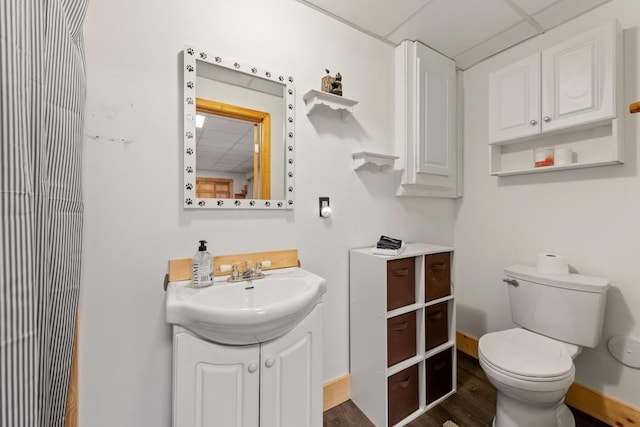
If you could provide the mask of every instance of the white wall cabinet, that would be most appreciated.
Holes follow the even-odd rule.
[[[395,55],[396,83],[396,152],[400,157],[400,166],[403,170],[397,195],[440,197],[448,197],[453,198],[461,196],[461,148],[457,135],[457,75],[454,61],[417,42],[404,40],[396,49]]]
[[[372,255],[369,248],[350,250],[350,347],[351,399],[376,426],[403,426],[452,394],[456,391],[455,314],[454,288],[451,278],[452,248],[411,242],[402,254],[391,257]]]
[[[623,159],[622,144],[622,119],[615,114],[623,109],[618,105],[622,100],[621,92],[622,76],[622,43],[621,30],[617,22],[611,22],[550,47],[492,73],[489,77],[489,138],[491,154],[491,173],[495,175],[505,175],[621,163]],[[534,168],[533,150],[538,147],[563,145],[572,149],[577,160],[568,165]],[[573,136],[559,136],[573,131]]]
[[[205,341],[183,328],[174,325],[174,378],[173,427],[197,427],[220,426],[256,427],[299,426],[318,427],[322,425],[322,304],[318,304],[308,316],[287,334],[265,343],[246,346],[229,346]]]

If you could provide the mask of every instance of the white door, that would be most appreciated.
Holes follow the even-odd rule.
[[[259,346],[225,346],[212,343],[196,338],[187,332],[180,332],[174,336],[174,402],[173,427],[259,427]]]
[[[525,137],[540,133],[541,128],[540,121],[540,54],[536,53],[524,59],[492,73],[489,78],[489,142],[496,142]]]
[[[318,427],[322,426],[322,308],[320,303],[306,318],[289,333],[272,341],[262,344],[261,371],[261,427]]]
[[[420,43],[415,43],[416,48],[417,96],[417,161],[416,168],[418,174],[440,175],[446,177],[451,176],[455,177],[456,169],[456,74],[454,62]]]
[[[611,23],[587,32],[568,41],[554,46],[542,52],[542,130],[545,131],[563,128],[615,117],[614,82],[615,72],[614,68],[615,24]]]

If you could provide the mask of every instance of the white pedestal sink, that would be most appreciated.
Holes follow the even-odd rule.
[[[258,280],[228,283],[225,276],[216,278],[212,286],[205,288],[193,288],[190,281],[173,282],[168,285],[166,300],[166,318],[168,323],[178,325],[208,340],[222,344],[241,345],[260,343],[279,337],[295,327],[298,322],[305,318],[321,300],[326,290],[326,280],[301,268],[296,267],[267,271],[264,278]]]

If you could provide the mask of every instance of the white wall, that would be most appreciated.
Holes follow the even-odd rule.
[[[381,233],[410,240],[452,245],[454,204],[451,200],[395,198],[394,173],[353,172],[351,153],[364,150],[391,154],[393,145],[393,49],[293,0],[198,0],[160,3],[150,0],[92,0],[85,25],[88,89],[84,167],[85,217],[80,325],[80,426],[170,426],[171,400],[171,329],[165,322],[163,280],[169,258],[190,257],[197,249],[197,240],[206,238],[214,255],[298,247],[302,266],[328,279],[328,291],[325,297],[324,380],[348,373],[348,249],[374,243]],[[180,56],[185,42],[248,63],[294,75],[297,89],[296,209],[292,212],[191,211],[182,209],[182,104]],[[359,101],[353,118],[342,123],[333,111],[307,118],[301,95],[311,88],[318,88],[325,68],[343,73],[344,95]],[[334,214],[328,221],[318,218],[318,196],[330,196]]]
[[[606,340],[615,335],[630,335],[640,338],[640,286],[638,222],[640,218],[640,179],[638,175],[638,138],[640,134],[639,115],[629,115],[626,105],[639,99],[638,88],[640,84],[639,40],[640,8],[637,0],[614,0],[613,2],[539,37],[502,53],[466,71],[464,75],[465,100],[464,153],[464,178],[465,196],[458,202],[454,236],[456,251],[455,273],[458,308],[458,329],[477,337],[487,332],[512,327],[506,289],[502,281],[504,267],[513,263],[535,264],[536,254],[549,251],[567,255],[571,265],[581,273],[612,278],[614,288],[609,291],[603,339],[599,347],[585,350],[576,360],[576,381],[640,407],[640,371],[622,366],[606,350]],[[624,28],[625,58],[625,111],[621,112],[626,118],[626,134],[625,165],[499,178],[489,176],[488,131],[488,74],[495,70],[601,23],[616,17]]]

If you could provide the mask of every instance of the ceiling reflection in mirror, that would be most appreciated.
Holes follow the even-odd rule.
[[[235,209],[292,209],[294,204],[293,174],[294,152],[294,90],[292,78],[220,57],[210,57],[208,53],[189,46],[184,49],[185,132],[184,143],[185,169],[184,206],[190,208]]]

